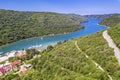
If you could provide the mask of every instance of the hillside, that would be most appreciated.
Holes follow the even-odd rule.
[[[104,25],[105,25],[109,27],[113,27],[117,25],[119,22],[120,24],[120,14],[115,14],[111,16],[107,18],[106,18],[99,24]]]
[[[57,34],[66,32],[70,32],[75,31],[84,27],[80,25],[80,22],[86,21],[86,19],[79,15],[71,14],[63,14],[48,12],[23,12],[8,10],[0,10],[0,34],[3,34],[1,35],[0,36],[0,45],[2,45],[13,42],[23,39],[25,39],[27,38],[40,36],[52,34]]]
[[[113,15],[114,14],[104,14],[102,15],[86,15],[83,17],[92,18],[90,17],[94,18],[97,18],[102,19],[107,18]]]
[[[118,15],[114,15],[108,18],[105,19],[100,23],[106,25],[110,27],[113,27],[108,29],[108,33],[112,38],[116,44],[118,48],[119,47],[120,49],[120,13],[119,15],[117,14]]]
[[[108,30],[109,35],[110,35],[116,44],[119,49],[120,49],[120,22],[119,24]]]
[[[116,58],[114,55],[113,49],[111,49],[106,41],[103,37],[102,35],[103,31],[101,31],[94,34],[89,35],[81,37],[60,43],[54,46],[53,48],[47,49],[39,53],[37,51],[36,54],[40,54],[37,57],[29,60],[28,58],[31,58],[33,51],[29,51],[28,54],[30,56],[18,58],[21,59],[24,63],[28,64],[28,63],[32,64],[32,67],[28,69],[27,73],[23,75],[20,74],[13,70],[6,75],[0,77],[0,80],[110,80],[111,77],[112,79],[113,80],[119,80],[120,78],[120,67]],[[118,15],[114,15],[114,16],[108,18],[104,19],[103,22],[106,20],[107,21],[103,24],[109,26],[106,24],[111,23],[108,25],[111,25],[109,29],[108,30],[109,35],[110,35],[117,45],[119,48],[120,42],[120,36],[119,38],[120,32],[120,26],[119,21],[116,20],[120,20],[119,19]],[[75,18],[74,20],[79,22],[81,20],[77,20],[80,19],[75,17],[77,16],[73,14],[69,14],[70,19],[71,17]],[[115,21],[114,22],[115,27],[111,22],[112,21],[112,22]],[[55,13],[48,13],[51,14],[57,14]],[[114,20],[111,19],[115,16]],[[41,13],[37,13],[35,14],[39,14]]]
[[[109,80],[108,74],[109,75],[111,76],[113,80],[119,80],[120,78],[120,67],[115,57],[112,49],[110,48],[109,47],[107,43],[102,36],[102,32],[99,32],[94,34],[82,37],[65,42],[61,44],[56,45],[52,50],[46,50],[39,54],[41,55],[41,56],[27,62],[27,63],[31,63],[33,65],[31,69],[28,70],[27,74],[23,75],[17,74],[11,74],[11,73],[2,77],[1,76],[1,80],[9,80],[13,79],[14,80],[18,79],[25,80]],[[99,67],[95,65],[95,62],[101,66],[104,70],[103,72]],[[90,56],[87,59],[86,55]],[[81,50],[80,52],[78,48],[78,46]]]

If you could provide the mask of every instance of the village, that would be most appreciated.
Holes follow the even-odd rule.
[[[40,57],[42,56],[39,54],[45,51],[48,51],[54,48],[52,47],[54,46],[50,45],[45,48],[41,49],[41,45],[39,46],[33,46],[25,50],[25,49],[20,50],[18,51],[14,51],[16,50],[8,52],[2,55],[0,55],[0,76],[3,76],[9,74],[10,72],[14,72],[11,74],[18,74],[22,75],[26,74],[29,69],[33,67],[32,66],[31,62],[28,62],[35,59],[33,58]],[[56,43],[59,44],[61,44],[61,42]],[[63,41],[63,42],[67,42],[65,41],[67,40]]]
[[[10,58],[19,57],[17,58],[24,56],[26,56],[27,55],[26,50],[22,50],[18,51],[12,51],[8,53],[3,56],[0,57],[0,63],[1,61],[0,68],[0,76],[5,75],[11,71],[14,71],[23,75],[24,74],[27,72],[28,68],[29,68],[33,65],[29,64],[26,64],[24,63],[20,60],[15,60],[11,62],[9,60]],[[4,62],[3,64],[1,63]]]

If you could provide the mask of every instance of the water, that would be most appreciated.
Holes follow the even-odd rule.
[[[5,46],[0,47],[0,53],[4,53],[9,52],[15,50],[28,49],[30,47],[37,45],[37,46],[42,45],[41,48],[44,48],[48,46],[48,45],[52,45],[57,43],[57,42],[65,40],[70,40],[68,39],[74,38],[85,35],[90,34],[97,32],[101,30],[105,30],[106,28],[105,26],[101,26],[97,24],[101,21],[100,19],[90,18],[89,17],[88,22],[85,22],[81,24],[86,28],[73,32],[72,32],[68,34],[64,34],[58,35],[48,36],[33,38],[23,40],[19,41],[16,42]]]

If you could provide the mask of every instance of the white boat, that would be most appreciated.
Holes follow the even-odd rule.
[[[43,37],[41,37],[41,40],[43,40]]]
[[[37,45],[29,47],[29,49],[37,49],[41,48],[42,45],[40,44],[41,45]]]

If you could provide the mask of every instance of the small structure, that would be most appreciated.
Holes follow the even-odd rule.
[[[6,54],[8,58],[13,57],[15,56],[15,52],[17,51],[13,51],[6,53]]]
[[[17,60],[11,63],[12,68],[14,68],[18,65],[21,65],[21,61],[19,60]]]
[[[25,65],[27,68],[29,68],[33,65],[32,64],[29,64]]]
[[[1,68],[0,69],[0,75],[1,77],[4,73],[5,75],[5,69]]]
[[[19,60],[17,60],[11,63],[7,62],[6,61],[6,65],[5,63],[4,66],[0,68],[0,75],[2,75],[12,70],[13,68],[15,70],[17,68],[17,64],[19,67],[21,65],[21,61]]]
[[[22,65],[20,69],[20,73],[23,74],[25,74],[27,71],[27,67],[23,65]]]
[[[5,72],[9,72],[12,68],[12,66],[11,65],[7,65],[2,67],[5,71]]]
[[[27,64],[25,65],[21,65],[20,69],[20,73],[23,74],[25,74],[27,72],[28,68],[29,68],[33,65],[31,64]]]
[[[4,65],[5,64],[0,64],[0,67],[3,67]]]
[[[10,61],[6,61],[5,64],[2,65],[4,66],[12,64],[8,62]]]
[[[17,51],[15,54],[16,57],[20,57],[26,55],[26,51],[24,50],[20,50],[22,51]]]

